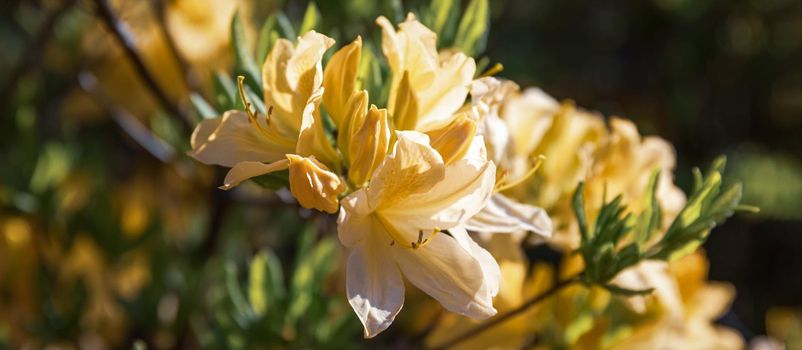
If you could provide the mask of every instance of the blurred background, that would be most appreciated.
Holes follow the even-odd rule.
[[[203,0],[103,1],[75,0],[7,0],[0,3],[0,112],[0,348],[53,346],[91,348],[145,346],[156,348],[237,347],[277,344],[292,348],[329,344],[337,348],[360,347],[361,328],[341,292],[344,279],[333,262],[342,257],[332,230],[332,218],[296,208],[282,192],[263,196],[255,186],[253,196],[217,191],[221,172],[184,157],[201,99],[215,106],[236,103],[230,78],[234,55],[229,45],[231,16],[239,9],[245,34],[257,38],[265,18],[273,18],[284,33],[302,29],[308,2]],[[678,155],[677,182],[687,191],[691,166],[709,163],[718,154],[729,155],[729,176],[744,180],[744,202],[761,207],[760,214],[740,214],[715,231],[705,246],[710,262],[710,279],[733,282],[738,292],[731,311],[721,320],[749,337],[768,333],[780,339],[802,336],[802,21],[802,2],[791,0],[692,0],[606,1],[508,0],[491,2],[491,28],[484,57],[506,67],[500,75],[526,86],[538,86],[559,99],[571,99],[588,109],[634,119],[642,134],[662,136],[674,144]],[[425,1],[319,1],[322,31],[342,42],[360,34],[378,36],[373,19],[381,13],[397,21],[404,11]],[[118,38],[108,28],[119,26],[127,36]],[[264,48],[256,44],[255,56],[264,58]],[[127,41],[136,52],[127,52],[120,43]],[[280,8],[286,16],[268,17]]]

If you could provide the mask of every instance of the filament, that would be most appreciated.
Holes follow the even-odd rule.
[[[535,174],[542,164],[546,156],[540,155],[534,158],[533,166],[528,170],[526,174],[511,182],[505,184],[506,172],[502,177],[502,178],[496,187],[495,192],[500,192],[505,191],[516,186],[520,184]]]

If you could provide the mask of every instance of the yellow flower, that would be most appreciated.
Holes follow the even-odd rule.
[[[743,342],[740,336],[734,331],[725,327],[715,325],[714,321],[722,315],[734,297],[734,289],[730,285],[722,283],[705,283],[707,272],[707,262],[703,255],[697,252],[672,263],[670,269],[673,285],[681,291],[681,300],[680,309],[675,312],[667,312],[659,313],[656,319],[637,325],[627,337],[611,345],[611,349],[617,350],[653,348],[670,349],[743,349]]]
[[[338,224],[338,231],[341,242],[352,249],[347,264],[347,293],[349,301],[364,326],[366,337],[373,337],[388,327],[402,307],[404,298],[403,274],[408,281],[439,301],[447,310],[476,318],[486,318],[496,313],[491,301],[498,291],[498,266],[492,256],[470,239],[461,225],[482,208],[492,192],[496,167],[487,160],[482,138],[476,138],[464,158],[449,165],[445,164],[439,153],[431,147],[427,136],[417,131],[397,132],[397,140],[391,152],[374,172],[368,186],[353,193],[343,199]],[[450,234],[437,234],[445,229]]]
[[[381,163],[385,157],[389,145],[390,135],[387,112],[385,109],[378,109],[374,106],[372,106],[359,130],[350,139],[348,146],[350,157],[349,178],[351,182],[358,186],[362,185],[370,178],[374,171]]]
[[[502,102],[511,94],[517,91],[517,87],[514,83],[506,82],[491,77],[475,80],[471,86],[471,106],[464,109],[478,127],[474,130],[483,136],[492,160],[499,165],[500,176],[495,185],[495,192],[486,206],[466,224],[467,228],[482,235],[497,233],[514,234],[519,241],[526,232],[532,232],[543,239],[552,235],[552,222],[544,209],[520,202],[502,194],[504,190],[515,186],[519,183],[528,179],[539,165],[529,162],[529,169],[521,175],[512,167],[516,165],[513,160],[518,156],[514,153],[509,140],[511,132],[498,115]],[[512,173],[516,174],[514,180],[508,181]],[[521,156],[531,161],[529,155]]]
[[[475,61],[461,53],[447,54],[439,54],[436,47],[436,34],[422,24],[410,13],[405,21],[399,25],[399,31],[396,32],[389,20],[384,17],[379,17],[376,22],[382,27],[382,49],[392,71],[392,79],[388,109],[395,123],[397,130],[407,130],[430,131],[447,125],[452,121],[453,115],[464,103],[476,69]]]
[[[274,162],[283,158],[285,154],[294,153],[304,156],[314,155],[320,160],[331,165],[333,150],[328,143],[319,141],[323,137],[318,105],[322,96],[322,67],[321,60],[325,51],[333,44],[333,40],[321,34],[311,31],[300,37],[296,48],[290,41],[283,39],[278,40],[269,54],[263,66],[264,103],[268,108],[268,116],[256,115],[249,111],[228,111],[222,117],[203,121],[195,130],[191,138],[192,150],[189,155],[204,163],[231,167],[242,161]]]
[[[326,65],[324,72],[324,80],[323,84],[326,90],[323,96],[324,104],[335,125],[341,128],[342,122],[345,117],[348,107],[348,102],[356,88],[362,43],[361,37],[357,37],[352,43],[343,47],[334,54]]]
[[[191,141],[192,149],[190,155],[204,163],[231,167],[221,188],[229,189],[250,178],[290,168],[290,190],[302,206],[332,213],[337,211],[337,196],[344,191],[345,185],[329,167],[339,167],[339,157],[324,132],[319,107],[323,94],[322,81],[323,77],[321,60],[326,50],[333,44],[333,40],[321,34],[311,31],[299,38],[297,47],[285,39],[278,40],[266,59],[263,68],[264,101],[269,110],[267,116],[252,113],[240,80],[240,93],[246,106],[246,111],[228,111],[222,117],[201,122],[193,133]]]
[[[289,162],[289,173],[290,191],[303,207],[310,208],[314,208],[331,213],[335,213],[338,208],[338,195],[345,190],[345,185],[336,174],[332,173],[322,164],[313,157],[306,158],[291,154],[287,155]]]
[[[486,240],[480,240],[482,246],[486,248],[498,262],[500,269],[500,285],[499,292],[493,302],[501,315],[519,306],[530,296],[539,294],[547,288],[551,282],[553,275],[552,269],[544,264],[538,264],[534,266],[535,272],[528,277],[528,263],[520,246],[520,240],[511,235],[492,235]],[[538,308],[535,307],[488,330],[455,347],[454,349],[520,349],[536,327],[532,317]],[[447,314],[440,317],[436,325],[425,341],[427,346],[436,346],[470,330],[481,322],[454,314]]]

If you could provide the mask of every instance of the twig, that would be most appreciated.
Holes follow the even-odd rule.
[[[172,146],[154,134],[134,116],[124,109],[114,106],[109,97],[104,94],[101,89],[97,88],[97,80],[93,74],[88,72],[80,72],[78,78],[79,84],[82,89],[93,96],[104,108],[108,110],[112,118],[121,128],[128,135],[148,152],[163,163],[171,163],[175,161],[176,153]]]
[[[6,106],[10,99],[19,81],[25,74],[30,69],[38,65],[40,56],[45,44],[52,34],[55,26],[59,18],[69,10],[76,2],[76,0],[67,0],[46,19],[41,29],[31,44],[20,57],[20,61],[17,67],[11,73],[0,93],[0,106]]]
[[[514,309],[478,325],[458,336],[437,346],[430,348],[430,350],[443,350],[457,345],[483,332],[508,320],[525,312],[531,307],[555,294],[563,288],[580,280],[579,275],[559,282],[546,291],[530,299],[521,305]]]
[[[137,72],[152,93],[163,107],[171,114],[178,117],[186,133],[189,134],[192,130],[193,121],[190,116],[182,111],[176,104],[172,103],[165,92],[156,81],[145,65],[144,61],[137,50],[134,37],[131,34],[126,25],[115,16],[107,0],[95,0],[97,7],[98,13],[119,43],[123,48]]]
[[[218,241],[226,213],[227,213],[230,201],[230,197],[227,191],[223,191],[217,188],[216,185],[222,183],[225,175],[225,171],[218,167],[215,171],[214,179],[208,193],[209,197],[209,210],[208,215],[209,221],[205,235],[196,254],[197,261],[204,264],[213,254]]]

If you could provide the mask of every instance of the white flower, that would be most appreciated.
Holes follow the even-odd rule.
[[[364,326],[366,338],[373,337],[388,327],[402,307],[404,298],[403,274],[408,281],[439,301],[447,310],[478,319],[489,317],[496,313],[491,300],[498,293],[499,267],[490,254],[471,240],[462,226],[486,204],[494,188],[495,165],[487,160],[483,138],[476,137],[464,158],[446,165],[438,152],[430,146],[428,136],[417,131],[397,132],[397,140],[391,152],[373,174],[368,186],[353,193],[342,200],[338,228],[340,241],[351,250],[347,265],[347,293],[349,301]]]
[[[470,113],[479,126],[478,133],[484,137],[488,147],[491,151],[492,160],[498,164],[503,173],[501,182],[496,183],[496,192],[486,206],[466,224],[466,228],[482,235],[497,233],[514,234],[520,238],[523,232],[532,232],[543,238],[551,237],[553,227],[551,220],[543,209],[516,201],[505,196],[500,192],[527,179],[535,169],[530,169],[529,173],[518,171],[511,169],[517,162],[517,158],[525,159],[524,163],[531,160],[530,153],[524,154],[518,154],[514,152],[515,148],[510,139],[512,132],[498,115],[502,103],[506,101],[510,95],[518,91],[518,86],[511,82],[499,80],[491,77],[474,80],[471,89],[471,98],[472,104]],[[513,173],[524,173],[508,183],[504,175],[508,176]],[[520,129],[513,132],[521,133]]]

